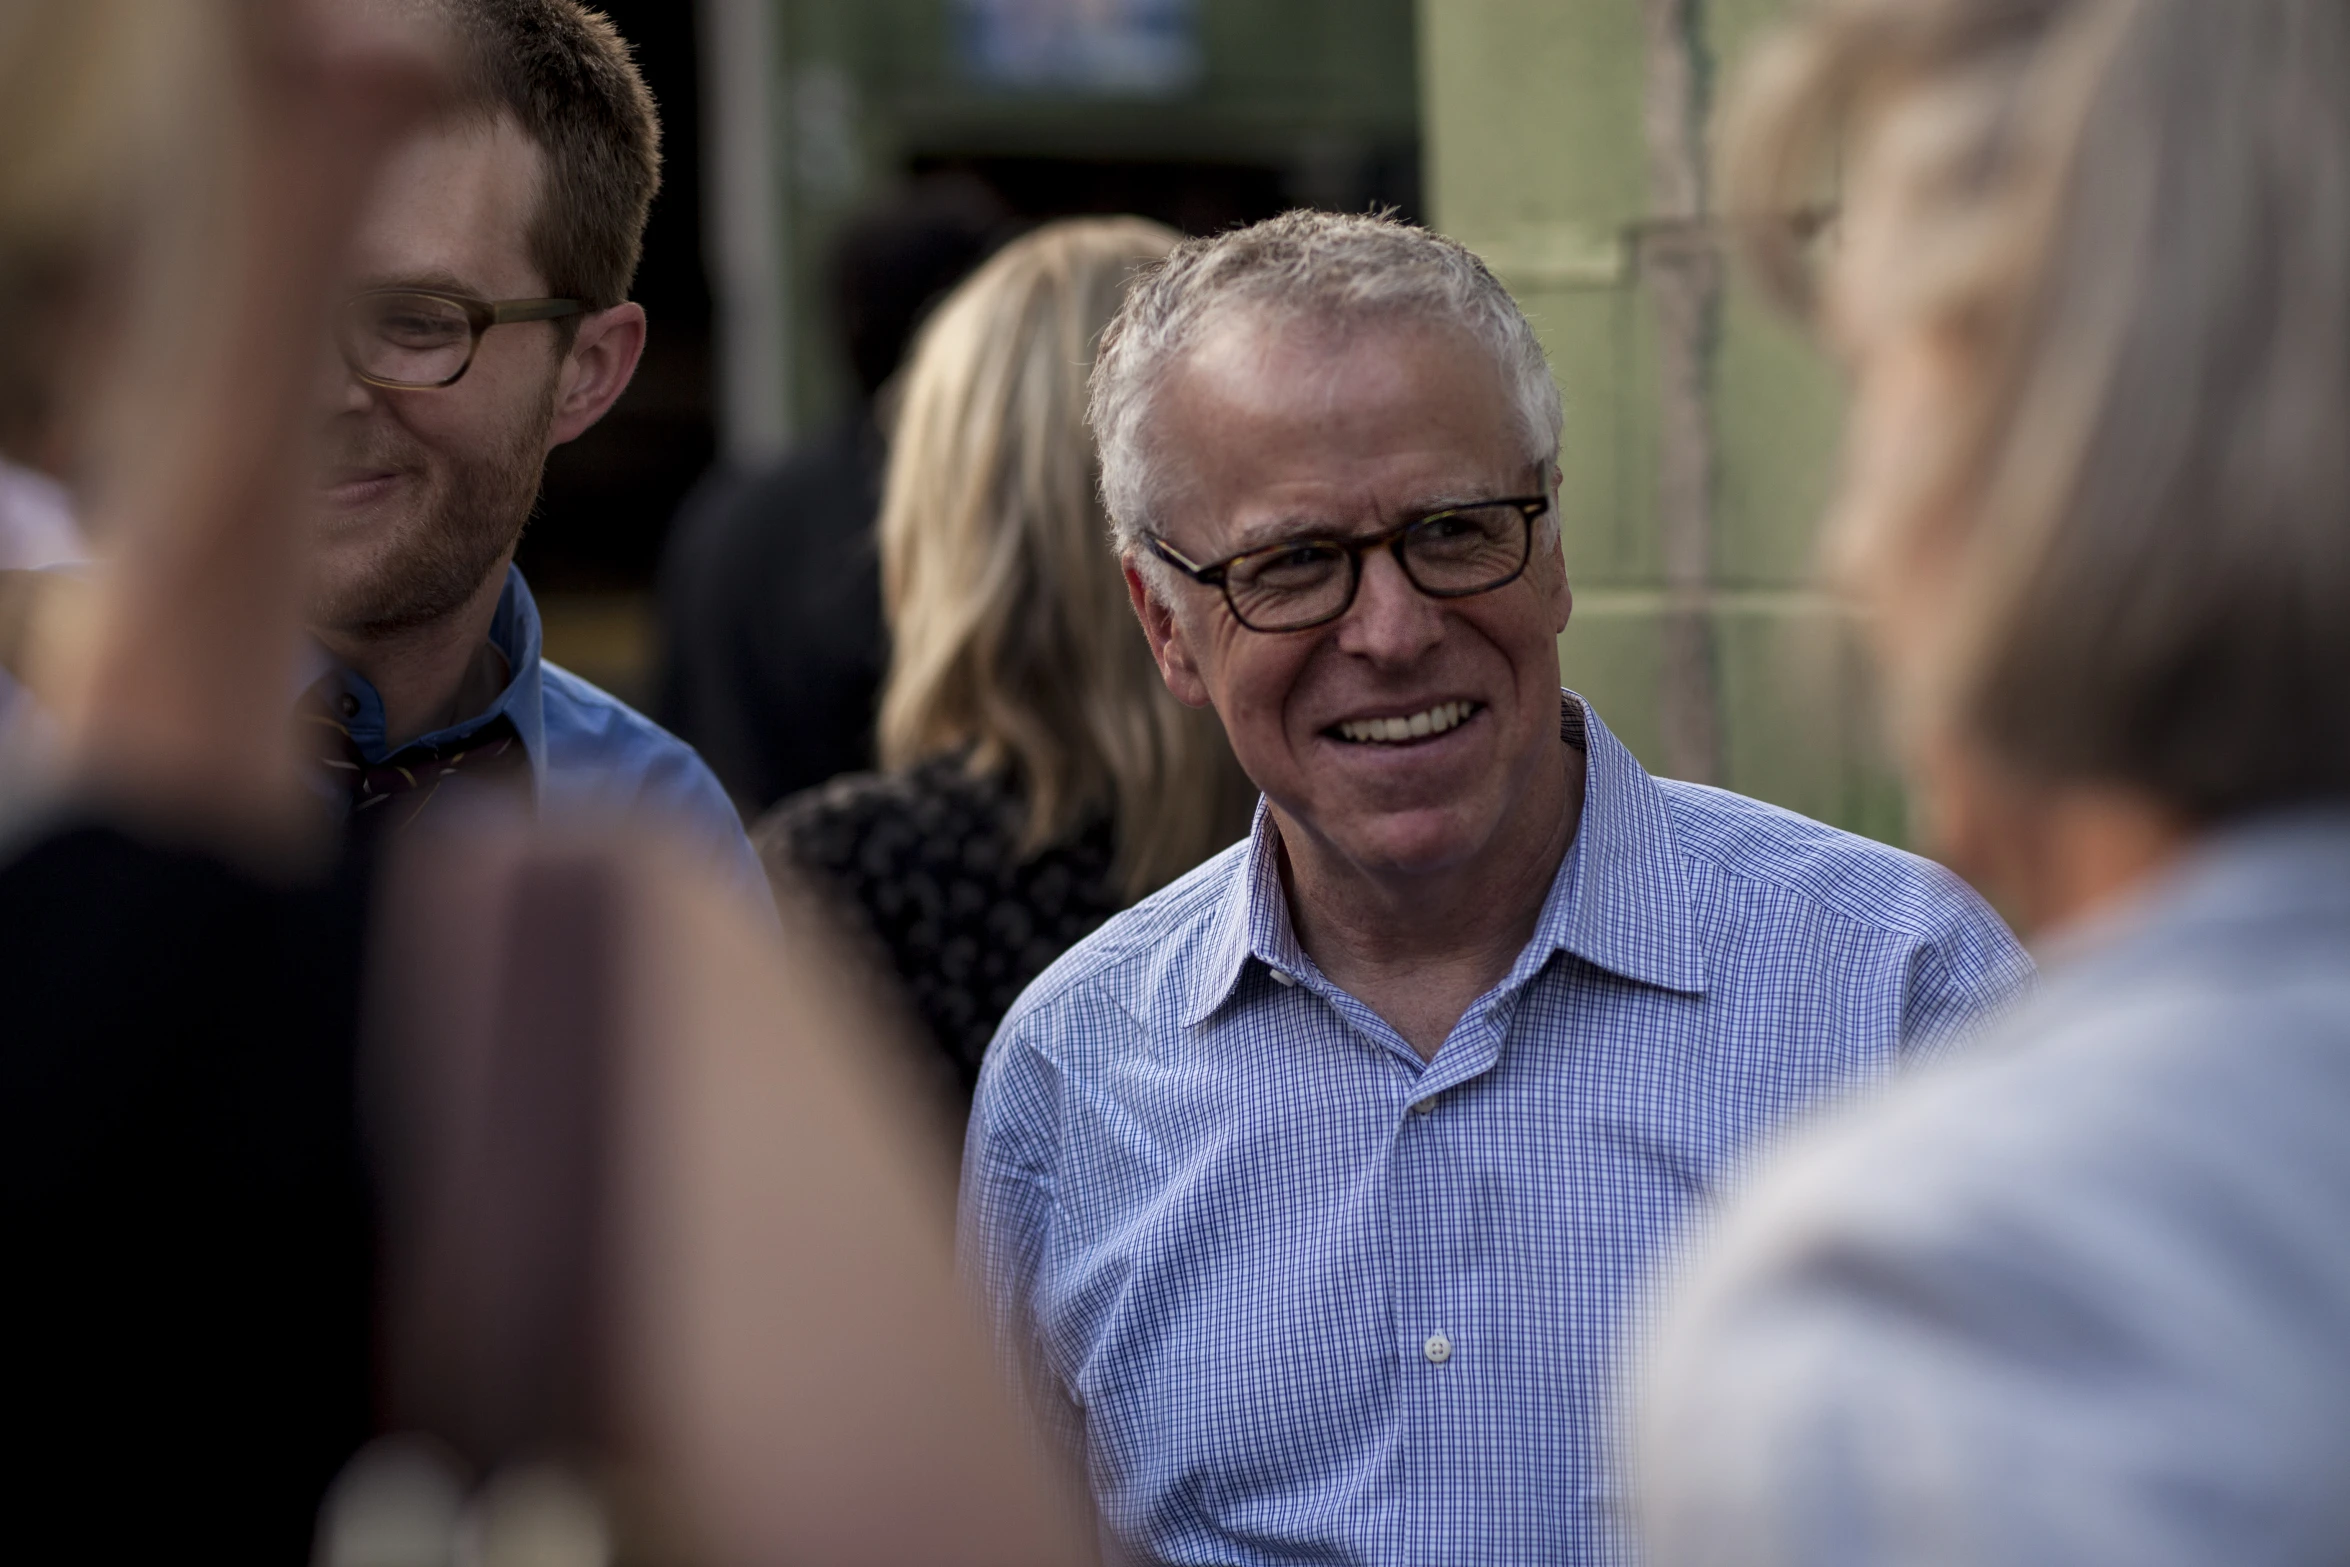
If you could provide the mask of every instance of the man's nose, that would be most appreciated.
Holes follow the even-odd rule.
[[[1363,556],[1361,579],[1354,604],[1339,624],[1339,645],[1342,651],[1384,663],[1408,663],[1428,651],[1442,636],[1441,606],[1413,586],[1391,548],[1380,548]]]

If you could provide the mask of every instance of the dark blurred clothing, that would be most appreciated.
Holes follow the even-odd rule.
[[[2045,992],[1968,1056],[1799,1146],[1736,1212],[1655,1355],[1642,1480],[1656,1567],[1736,1562],[1768,1567],[1887,1563],[2299,1567],[2350,1561],[2350,807],[2225,828],[2171,875],[2052,954]]]
[[[870,417],[862,414],[810,438],[773,469],[753,475],[714,475],[687,500],[673,532],[660,575],[663,649],[657,719],[699,751],[748,818],[789,794],[873,764],[873,720],[887,655],[874,539],[885,444]]]
[[[857,774],[787,799],[757,825],[753,841],[772,871],[810,883],[851,929],[878,943],[968,1103],[985,1050],[1001,1019],[1028,984],[1068,948],[1125,906],[1112,875],[1117,843],[1111,818],[1096,816],[1073,838],[1023,858],[1019,846],[1027,808],[1023,794],[1009,778],[974,778],[952,757],[932,760],[901,774]]]
[[[9,1558],[22,1561],[306,1561],[316,1501],[342,1461],[370,1430],[371,1215],[359,1151],[353,1068],[368,874],[361,860],[312,885],[274,885],[203,854],[157,845],[101,825],[52,829],[16,850],[0,872],[0,1251],[8,1278],[0,1297],[0,1400],[10,1435],[0,1474]]]

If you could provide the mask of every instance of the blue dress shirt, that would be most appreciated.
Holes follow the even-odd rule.
[[[997,1314],[999,1338],[1082,1449],[1106,1527],[1137,1557],[1182,1563],[1575,1563],[1617,1559],[1623,1548],[1612,1404],[1619,1341],[1646,1280],[1686,1220],[1744,1171],[1770,1133],[1828,1100],[1884,1078],[2029,985],[2030,963],[1998,919],[1954,877],[1925,861],[1733,794],[1650,777],[1571,693],[1565,725],[1587,756],[1584,814],[1529,941],[1505,979],[1469,1007],[1431,1062],[1319,970],[1294,937],[1266,813],[1247,840],[1107,924],[1043,974],[1008,1015],[984,1065],[966,1151],[962,1242]]]
[[[489,637],[506,659],[512,676],[490,706],[464,720],[393,748],[386,745],[386,721],[381,697],[370,682],[346,668],[333,672],[347,727],[365,762],[378,765],[409,747],[452,746],[503,716],[511,722],[527,757],[534,802],[542,812],[558,816],[587,812],[658,821],[705,848],[720,874],[752,896],[759,908],[771,907],[766,879],[729,797],[694,749],[612,695],[543,658],[540,615],[519,568],[510,566]]]

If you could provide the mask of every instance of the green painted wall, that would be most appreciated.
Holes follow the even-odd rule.
[[[1561,518],[1578,607],[1560,646],[1566,676],[1649,767],[1659,768],[1661,571],[1656,519],[1657,425],[1653,313],[1628,237],[1647,212],[1643,33],[1639,0],[1419,0],[1419,57],[1427,194],[1433,222],[1479,252],[1515,293],[1543,336],[1566,401]],[[1732,274],[1712,364],[1711,395],[1718,451],[1710,601],[1727,786],[1881,838],[1903,836],[1903,800],[1886,762],[1848,623],[1814,588],[1815,529],[1833,476],[1840,397],[1835,373],[1796,331],[1772,315]],[[1699,0],[1704,55],[1717,82],[1782,0]]]

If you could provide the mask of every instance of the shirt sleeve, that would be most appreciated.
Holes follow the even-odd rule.
[[[777,918],[767,874],[728,795],[708,767],[695,758],[695,765],[681,787],[681,812],[693,832],[701,836],[720,875],[740,892],[764,921],[774,926]]]
[[[992,1341],[1008,1372],[1022,1383],[1043,1438],[1063,1463],[1080,1451],[1081,1418],[1073,1399],[1052,1367],[1038,1312],[1054,1205],[1054,1181],[1059,1128],[1058,1074],[1034,1037],[1041,1021],[1034,1013],[1015,1012],[991,1046],[980,1076],[966,1138],[958,1239],[961,1266],[987,1312]]]
[[[1936,866],[1938,920],[1935,929],[1913,955],[1901,1024],[1900,1053],[1906,1064],[1938,1059],[1953,1053],[2005,1016],[2034,989],[2037,969],[2022,945],[1991,907],[1958,877]]]
[[[766,872],[729,797],[707,764],[687,746],[661,733],[662,746],[647,753],[630,810],[651,813],[687,844],[699,848],[705,865],[744,899],[747,906],[772,932],[781,930]],[[599,784],[590,777],[580,792],[592,798]]]
[[[561,810],[580,808],[660,821],[687,846],[701,848],[703,864],[740,893],[754,916],[778,933],[780,927],[765,872],[732,801],[706,762],[690,746],[570,671],[549,662],[542,667],[544,713],[542,805]]]

